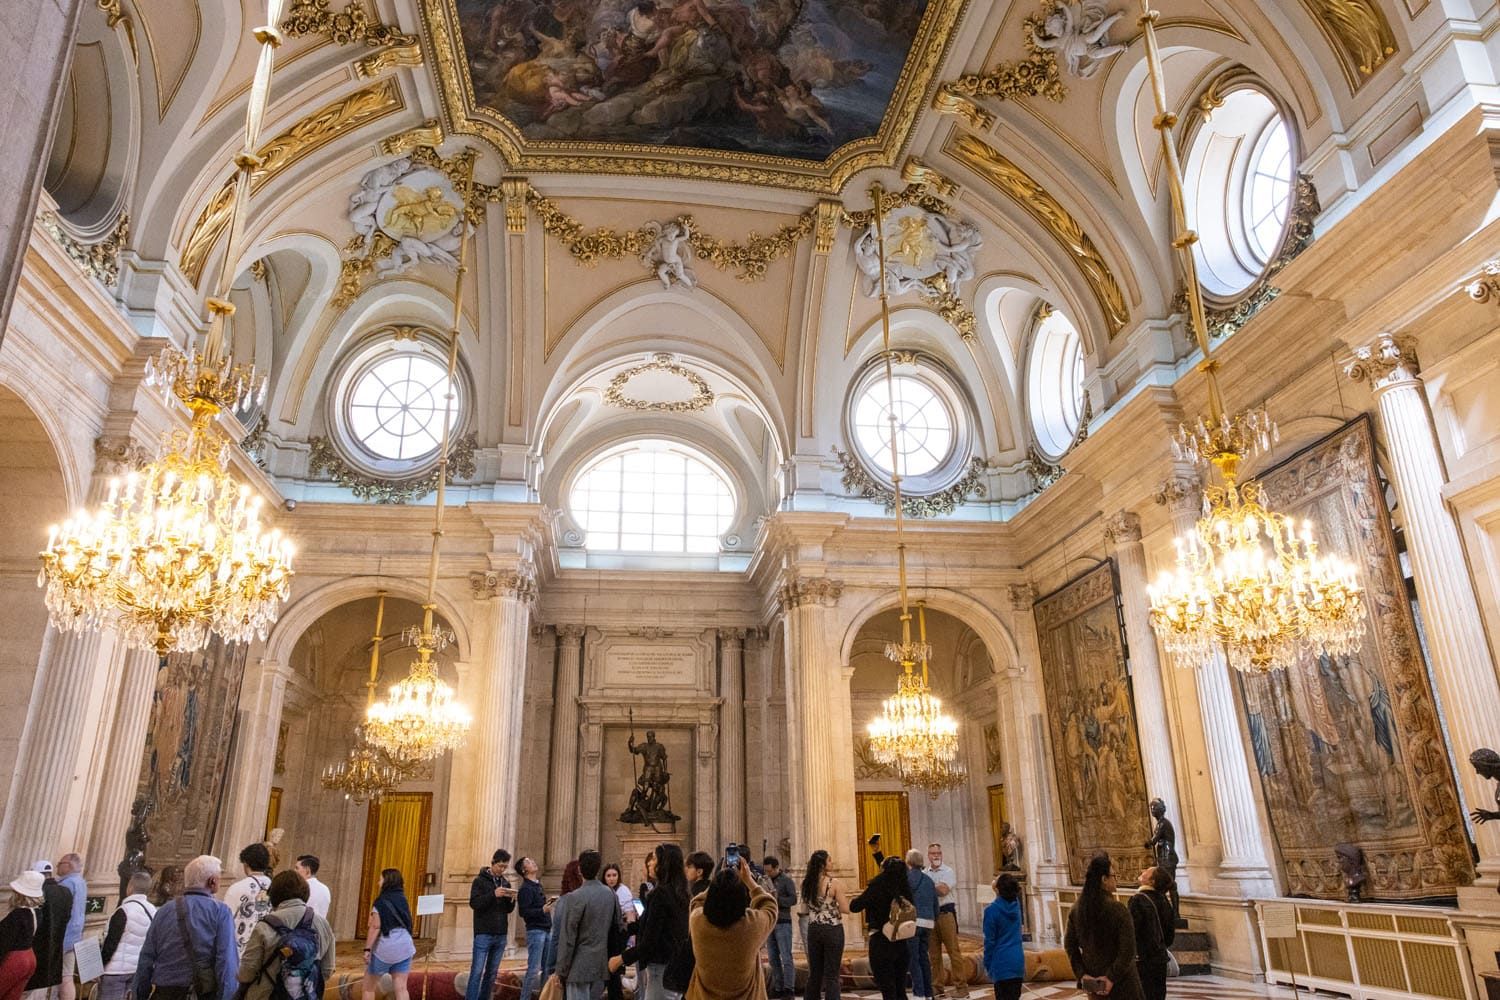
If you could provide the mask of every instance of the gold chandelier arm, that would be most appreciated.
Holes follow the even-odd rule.
[[[917,601],[919,629],[919,639],[921,654],[922,679],[925,688],[929,681],[929,649],[927,641],[925,613],[925,600]]]
[[[279,27],[284,0],[267,0],[267,24],[253,30],[261,48],[248,98],[241,151],[235,156],[236,174],[225,252],[213,291],[206,303],[209,313],[209,326],[204,345],[203,357],[210,366],[220,360],[225,350],[225,328],[235,309],[229,301],[230,288],[237,273],[237,264],[243,252],[244,233],[254,171],[262,165],[262,159],[256,154],[269,100],[275,53],[283,39]]]
[[[1214,424],[1220,423],[1225,412],[1216,377],[1218,363],[1212,359],[1210,342],[1207,333],[1206,313],[1193,250],[1199,236],[1189,227],[1186,210],[1184,173],[1177,150],[1174,129],[1178,117],[1168,109],[1163,65],[1155,27],[1160,14],[1150,8],[1150,0],[1141,0],[1142,14],[1138,22],[1143,29],[1149,74],[1156,113],[1152,124],[1159,134],[1169,187],[1175,236],[1172,241],[1184,278],[1193,336],[1204,357],[1199,367],[1207,377],[1210,415]]]
[[[375,702],[375,692],[378,682],[380,644],[382,640],[383,616],[386,595],[384,591],[380,591],[378,596],[377,613],[371,649],[370,675],[367,684],[367,710]]]

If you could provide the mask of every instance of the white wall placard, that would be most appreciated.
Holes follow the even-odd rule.
[[[80,939],[74,947],[76,969],[80,982],[89,982],[102,976],[104,966],[102,959],[100,939],[95,937]]]
[[[444,893],[438,893],[418,896],[416,915],[421,916],[442,914],[444,907]]]
[[[1295,906],[1286,904],[1267,904],[1261,908],[1261,921],[1265,936],[1269,939],[1283,939],[1296,938],[1298,934],[1296,911]]]
[[[648,689],[660,687],[695,687],[697,683],[698,650],[693,646],[685,643],[652,642],[648,643],[612,643],[604,652],[604,683],[610,687],[627,687]]]

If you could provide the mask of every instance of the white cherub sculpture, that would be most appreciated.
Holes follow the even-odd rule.
[[[656,276],[665,288],[671,288],[674,283],[680,284],[689,289],[696,287],[696,277],[690,265],[692,252],[690,227],[685,219],[680,218],[666,223],[650,222],[645,228],[654,240],[641,255],[641,260]]]
[[[1110,27],[1123,16],[1123,12],[1108,13],[1104,0],[1061,0],[1045,15],[1040,30],[1033,31],[1033,40],[1038,47],[1056,52],[1071,76],[1088,78],[1094,75],[1104,60],[1125,50],[1126,45],[1109,43],[1107,36]]]

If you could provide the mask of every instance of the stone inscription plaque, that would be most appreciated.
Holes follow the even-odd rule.
[[[617,644],[609,647],[605,655],[604,683],[611,687],[626,687],[646,689],[665,687],[694,688],[697,683],[697,650],[692,646],[661,643],[643,643],[639,644]]]

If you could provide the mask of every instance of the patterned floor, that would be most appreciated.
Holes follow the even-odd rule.
[[[1168,986],[1168,1000],[1265,1000],[1269,998],[1293,998],[1294,994],[1287,988],[1269,987],[1210,976],[1197,976],[1171,982]],[[1022,995],[1025,1000],[1070,1000],[1087,996],[1071,985],[1047,984],[1025,984]],[[992,1000],[993,994],[990,987],[974,987],[969,995],[970,1000]],[[871,991],[846,991],[842,995],[864,1000],[879,999],[880,993]]]

